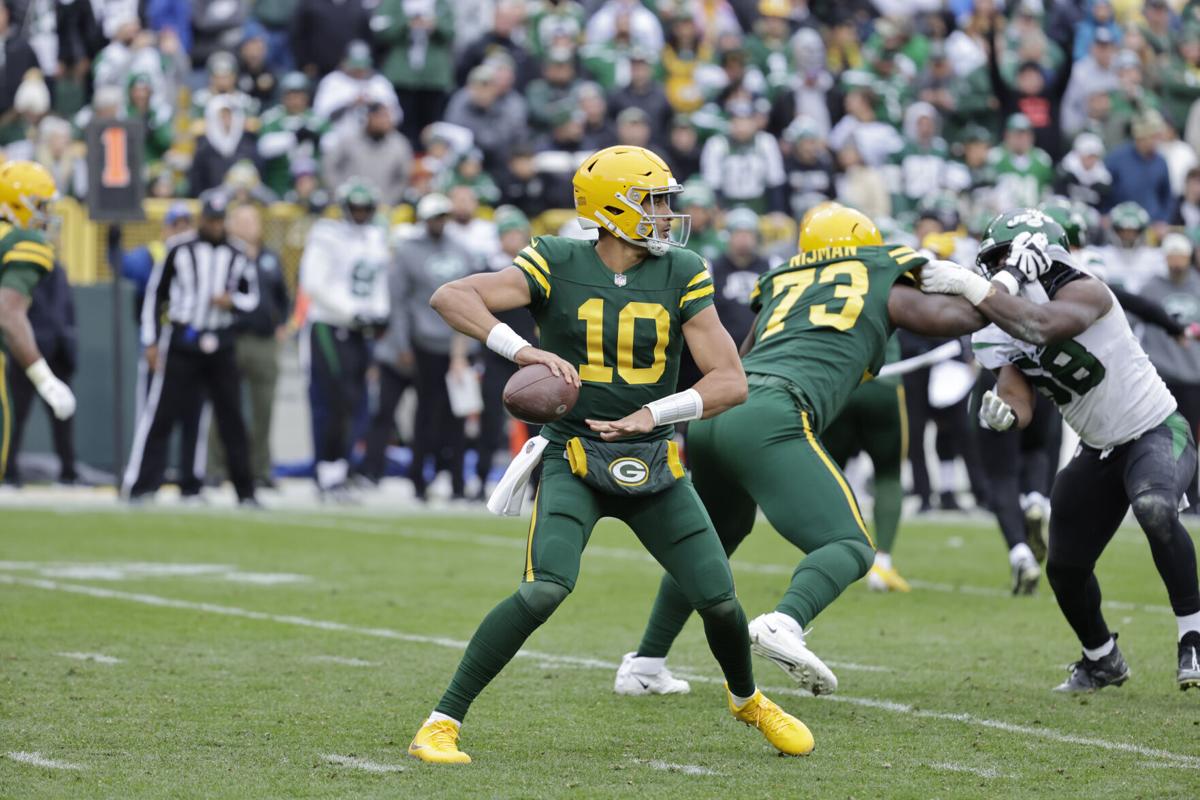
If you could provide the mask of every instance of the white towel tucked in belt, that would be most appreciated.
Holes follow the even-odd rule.
[[[517,516],[521,514],[526,487],[533,471],[541,460],[542,453],[549,441],[541,436],[534,436],[525,443],[518,454],[510,464],[488,500],[487,507],[491,513],[506,516]]]

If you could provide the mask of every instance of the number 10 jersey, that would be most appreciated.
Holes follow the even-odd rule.
[[[564,418],[542,428],[542,435],[558,445],[575,436],[598,438],[586,425],[586,419],[611,420],[623,418],[646,404],[675,392],[683,343],[682,326],[713,303],[714,287],[706,264],[700,255],[675,247],[662,256],[649,256],[625,273],[613,273],[595,253],[594,242],[549,236],[538,237],[515,257],[512,264],[523,271],[531,294],[530,310],[538,324],[540,346],[575,365],[583,383],[576,406]],[[628,441],[654,441],[670,436],[672,426],[662,426]]]
[[[1160,424],[1177,408],[1177,403],[1133,334],[1120,303],[1112,296],[1112,305],[1106,314],[1073,339],[1045,346],[1039,346],[1015,339],[993,324],[972,335],[972,346],[976,357],[983,367],[996,370],[1007,364],[1017,367],[1041,393],[1053,400],[1060,409],[1065,420],[1087,446],[1103,450],[1128,442]],[[1040,284],[1025,284],[1021,295],[1035,303],[1046,303],[1051,299]]]

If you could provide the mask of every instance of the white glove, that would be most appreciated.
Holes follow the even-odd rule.
[[[1016,417],[1012,409],[995,391],[989,390],[983,396],[979,412],[979,420],[983,426],[999,432],[1008,430],[1016,421]]]
[[[76,410],[76,399],[70,388],[52,373],[44,358],[39,360],[26,369],[27,376],[45,402],[49,405],[57,419],[62,420],[70,418]]]
[[[1035,281],[1049,271],[1052,263],[1048,253],[1049,243],[1046,234],[1041,232],[1033,233],[1024,230],[1012,242],[1009,254],[1005,261],[1005,265],[1015,269],[1028,281]]]
[[[974,305],[981,303],[988,295],[992,289],[990,282],[985,278],[951,261],[939,260],[931,260],[921,268],[921,290],[926,293],[933,293],[963,296]]]

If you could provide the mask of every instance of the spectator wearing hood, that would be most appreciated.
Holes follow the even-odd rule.
[[[339,67],[352,41],[365,39],[370,34],[368,4],[362,0],[299,0],[291,22],[291,47],[297,66],[315,82]]]
[[[257,161],[257,149],[252,137],[246,130],[246,115],[240,104],[230,97],[221,95],[211,98],[208,102],[205,114],[204,134],[198,145],[188,176],[189,192],[193,198],[221,184],[231,167],[240,160]]]
[[[1023,61],[1018,65],[1014,82],[1011,86],[1001,73],[1000,66],[1001,53],[1004,47],[1005,37],[994,27],[992,33],[992,48],[989,54],[988,66],[992,89],[1005,117],[1018,113],[1029,119],[1034,135],[1035,144],[1055,159],[1060,158],[1063,152],[1062,129],[1060,117],[1063,97],[1071,77],[1073,62],[1068,58],[1056,71],[1052,80],[1048,79],[1042,64],[1031,60]]]
[[[407,140],[396,131],[393,118],[388,107],[380,103],[369,103],[366,108],[365,119],[357,131],[340,133],[335,144],[325,153],[321,163],[326,186],[341,186],[352,178],[358,178],[372,185],[385,206],[396,206],[402,201],[413,164],[413,151]]]
[[[403,111],[393,87],[385,77],[374,69],[369,46],[362,40],[351,41],[338,69],[331,72],[318,83],[312,104],[314,113],[319,117],[330,121],[334,133],[352,135],[361,128],[369,105],[376,104],[386,106],[394,122],[401,122]]]
[[[1163,128],[1162,117],[1153,111],[1134,120],[1132,127],[1133,140],[1119,147],[1109,154],[1105,163],[1113,178],[1112,189],[1107,202],[1100,210],[1107,210],[1118,204],[1133,200],[1148,214],[1151,221],[1158,223],[1165,222],[1173,208],[1169,169],[1166,161],[1157,151]]]
[[[1093,133],[1081,133],[1076,139],[1072,148],[1059,165],[1055,182],[1055,193],[1066,197],[1070,200],[1096,208],[1106,207],[1108,196],[1112,188],[1112,176],[1104,162],[1105,148],[1101,139]],[[1102,34],[1107,29],[1100,29],[1097,34]]]
[[[1087,99],[1093,92],[1107,92],[1116,88],[1118,83],[1116,64],[1118,50],[1114,36],[1109,28],[1103,26],[1095,31],[1089,54],[1075,64],[1063,98],[1061,115],[1063,132],[1068,136],[1072,136],[1084,129],[1087,116]]]
[[[664,42],[663,30],[658,17],[638,0],[607,0],[595,12],[588,21],[585,30],[585,40],[590,43],[604,43],[612,40],[618,28],[618,18],[627,16],[632,42],[653,52],[657,52],[662,49]]]
[[[253,0],[251,11],[253,19],[264,27],[268,49],[267,61],[273,71],[281,74],[295,69],[295,61],[292,54],[289,28],[298,4],[298,0]]]
[[[1109,0],[1086,0],[1087,7],[1084,18],[1078,25],[1076,29],[1076,36],[1072,53],[1074,60],[1078,61],[1087,55],[1100,29],[1107,30],[1113,41],[1119,44],[1122,37],[1122,30],[1115,18],[1113,3]]]
[[[454,10],[449,0],[381,0],[371,19],[371,29],[376,43],[384,49],[382,72],[392,84],[407,114],[402,130],[412,144],[418,142],[421,131],[428,125],[442,118],[447,101],[454,86],[453,46],[455,29]]]
[[[329,131],[329,122],[311,109],[309,96],[310,83],[303,73],[296,71],[284,76],[280,83],[281,103],[264,112],[258,143],[259,154],[263,162],[263,180],[272,191],[281,196],[287,193],[292,184],[291,163],[297,159],[317,159],[321,153],[320,145],[322,137]]]

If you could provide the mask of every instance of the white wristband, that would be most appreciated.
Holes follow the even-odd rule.
[[[533,346],[518,334],[506,323],[499,323],[490,330],[485,345],[494,352],[509,360],[514,360],[516,355],[521,349]]]
[[[41,358],[26,369],[25,374],[33,385],[39,388],[48,380],[53,380],[54,376],[45,359]]]
[[[1020,291],[1020,285],[1016,277],[1006,270],[1002,270],[991,277],[993,282],[997,283],[1004,287],[1010,295],[1018,295]]]
[[[985,300],[992,290],[992,284],[985,278],[972,272],[968,272],[964,277],[963,291],[962,296],[976,306]]]
[[[703,414],[703,401],[701,396],[693,387],[687,390],[664,397],[643,406],[650,410],[653,419],[656,426],[700,419]]]

